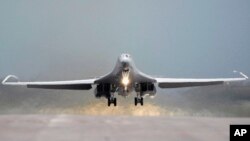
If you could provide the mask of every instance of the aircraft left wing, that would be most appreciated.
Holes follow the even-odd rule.
[[[187,87],[204,86],[211,85],[215,85],[222,84],[228,82],[242,81],[248,79],[248,77],[244,74],[241,72],[240,71],[241,78],[224,78],[206,79],[195,79],[189,78],[191,79],[175,78],[155,78],[157,82],[159,87],[162,88],[174,88]]]
[[[20,86],[25,86],[29,88],[36,88],[53,89],[60,89],[77,90],[88,90],[92,88],[92,85],[96,79],[91,79],[77,80],[63,81],[59,81],[41,82],[18,82],[20,81],[14,82],[9,82],[8,80],[12,78],[13,78],[17,80],[19,79],[17,77],[13,75],[10,75],[6,77],[2,82],[3,85]]]

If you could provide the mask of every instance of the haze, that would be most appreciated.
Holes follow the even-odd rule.
[[[181,0],[129,0],[125,1],[109,0],[102,1],[94,0],[73,0],[69,1],[63,0],[52,0],[34,1],[30,0],[10,1],[0,1],[0,79],[9,74],[14,74],[24,81],[78,79],[103,75],[112,69],[118,56],[123,52],[131,54],[138,68],[148,74],[169,77],[194,77],[199,78],[206,77],[210,78],[217,77],[234,77],[239,76],[231,72],[236,69],[250,75],[249,56],[250,48],[250,0],[221,0],[199,1],[191,0],[187,1]],[[157,101],[161,101],[158,107],[169,107],[182,110],[190,114],[204,112],[218,115],[225,110],[221,115],[232,116],[248,116],[249,106],[249,85],[232,90],[232,87],[209,87],[203,88],[159,91]],[[78,92],[65,91],[29,90],[17,88],[0,88],[2,113],[31,113],[35,110],[28,110],[24,107],[36,107],[38,103],[39,110],[50,109],[51,99],[56,102],[55,107],[61,109],[74,106],[84,102],[87,94],[90,102],[94,99],[93,92],[77,91]],[[236,105],[234,110],[243,109],[239,113],[230,111],[229,105]],[[217,105],[209,108],[216,101]],[[154,104],[154,100],[147,100],[151,102]],[[171,103],[165,106],[165,102]],[[99,101],[106,104],[104,100]]]

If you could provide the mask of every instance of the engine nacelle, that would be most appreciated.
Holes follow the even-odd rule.
[[[97,98],[104,97],[109,98],[111,94],[110,95],[111,91],[111,85],[107,83],[103,83],[105,84],[98,84],[95,90],[95,95]]]
[[[154,97],[156,94],[156,89],[154,84],[152,83],[140,83],[136,89],[136,92],[140,92],[140,95],[143,97],[147,96]]]

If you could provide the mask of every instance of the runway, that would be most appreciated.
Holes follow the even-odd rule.
[[[4,115],[0,117],[0,140],[5,141],[78,141],[82,141],[86,140],[91,141],[150,141],[154,140],[161,141],[178,141],[182,140],[189,141],[229,141],[229,124],[250,124],[250,118],[223,118],[189,117],[144,117],[136,116],[138,117],[124,116],[82,116],[60,115]]]

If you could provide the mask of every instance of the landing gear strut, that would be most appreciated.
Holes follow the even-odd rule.
[[[140,103],[142,107],[143,105],[143,97],[138,98],[140,97],[135,97],[134,99],[134,103],[136,107],[138,103]]]
[[[113,103],[115,107],[117,104],[117,99],[114,97],[109,97],[108,100],[108,106],[109,106]]]

